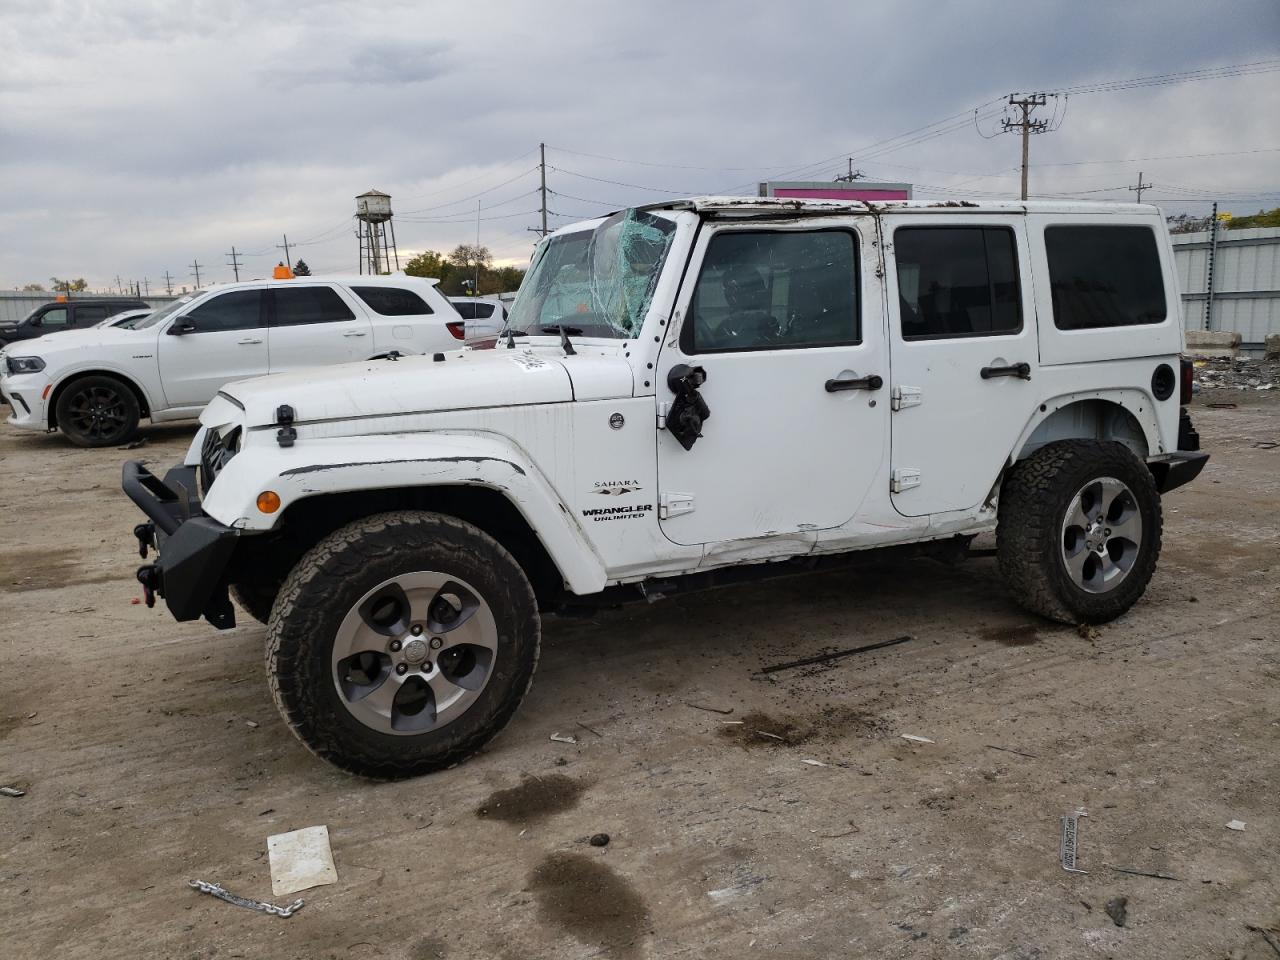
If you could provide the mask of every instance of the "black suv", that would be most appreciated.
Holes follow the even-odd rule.
[[[125,310],[149,308],[149,304],[133,298],[117,298],[113,299],[74,299],[47,303],[38,307],[18,323],[0,323],[0,346],[19,340],[31,339],[51,333],[72,329],[82,329],[90,327],[110,316]]]

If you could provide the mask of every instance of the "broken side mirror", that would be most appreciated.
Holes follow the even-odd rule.
[[[706,382],[706,371],[701,367],[695,367],[685,364],[677,364],[667,374],[667,385],[676,396],[666,417],[666,427],[686,451],[690,449],[701,434],[703,422],[710,417],[710,411],[697,389]]]

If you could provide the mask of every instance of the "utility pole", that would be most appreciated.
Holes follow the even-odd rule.
[[[834,182],[847,182],[851,183],[858,179],[866,177],[864,172],[860,170],[855,171],[852,165],[852,157],[848,158],[848,170],[847,174],[834,176]]]
[[[1029,135],[1047,132],[1049,120],[1031,120],[1031,114],[1037,107],[1044,106],[1047,102],[1047,94],[1039,93],[1019,98],[1011,93],[1008,99],[1008,105],[1020,111],[1020,118],[1011,119],[1007,117],[1002,120],[1002,127],[1005,133],[1020,128],[1022,141],[1021,187],[1021,200],[1028,199]]]
[[[145,277],[142,282],[145,293],[145,296],[149,296],[149,279]]]
[[[229,263],[233,268],[235,281],[239,283],[239,272],[238,255],[234,245],[233,245],[229,254],[225,254],[231,258]]]
[[[292,264],[290,257],[289,246],[287,239],[287,234],[282,234],[283,244],[275,246],[283,249],[285,256],[284,261],[287,266],[291,266]]]
[[[115,280],[118,293],[123,294],[123,286],[121,277],[117,274]]]
[[[1143,183],[1143,173],[1140,171],[1137,185],[1128,187],[1128,189],[1136,192],[1136,202],[1140,204],[1142,201],[1142,195],[1145,190],[1151,189],[1154,185],[1151,182]]]
[[[1215,200],[1212,207],[1210,230],[1210,243],[1206,267],[1206,295],[1203,322],[1203,329],[1207,331],[1212,329],[1214,297],[1214,272],[1218,241],[1218,204]]]
[[[475,287],[474,291],[474,295],[479,296],[480,262],[479,254],[480,246],[480,223],[481,201],[477,200],[476,239]]]
[[[167,295],[172,296],[173,291],[172,278],[167,268],[164,275],[165,276],[165,280]]]
[[[193,273],[191,274],[195,280],[195,287],[197,290],[201,288],[200,273],[200,265],[197,260],[193,260]]]

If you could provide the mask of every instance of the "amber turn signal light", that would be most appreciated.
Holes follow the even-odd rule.
[[[265,514],[270,514],[275,512],[281,507],[281,500],[279,496],[276,492],[268,490],[261,493],[257,496],[256,504],[259,511]]]

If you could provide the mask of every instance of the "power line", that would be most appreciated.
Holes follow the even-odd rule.
[[[1118,80],[1100,81],[1056,89],[1048,92],[1066,95],[1081,95],[1102,92],[1111,92],[1139,87],[1164,85],[1269,73],[1280,70],[1280,57],[1265,60],[1156,75]]]
[[[534,166],[507,180],[479,192],[445,203],[403,212],[401,216],[427,212],[457,205],[462,203],[488,194],[520,179],[536,171],[538,167]]]

